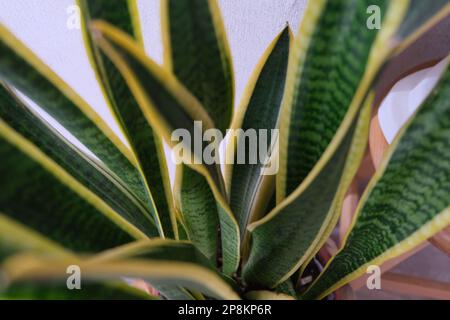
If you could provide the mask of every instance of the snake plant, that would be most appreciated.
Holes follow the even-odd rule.
[[[159,299],[321,299],[365,273],[367,266],[380,264],[407,251],[446,227],[450,222],[450,70],[445,72],[436,88],[400,132],[361,199],[351,227],[342,248],[310,285],[300,286],[308,268],[336,226],[347,191],[366,150],[373,102],[378,78],[385,66],[450,12],[449,1],[397,0],[310,0],[295,37],[287,25],[268,47],[256,66],[235,114],[233,61],[219,7],[215,0],[161,0],[161,11],[164,63],[160,66],[145,54],[137,3],[132,0],[78,0],[86,51],[106,100],[127,141],[123,143],[89,105],[4,26],[0,25],[0,297],[5,298],[107,299],[120,298]],[[280,161],[277,175],[263,175],[264,165],[240,163],[227,165],[185,162],[177,165],[175,182],[171,185],[163,142],[174,148],[172,133],[178,129],[203,134],[214,127],[224,134],[230,129],[279,129],[279,152],[271,155]],[[48,117],[32,108],[22,94],[35,103],[90,151],[86,151],[49,123]],[[66,285],[68,265],[81,269],[81,290],[69,290]],[[141,279],[155,289],[152,296],[129,284],[129,279]],[[380,28],[370,28],[367,22],[374,4],[379,12]],[[227,150],[235,150],[245,137],[235,136],[228,140]],[[199,151],[186,143],[190,156],[200,157]],[[202,121],[200,130],[193,122]]]

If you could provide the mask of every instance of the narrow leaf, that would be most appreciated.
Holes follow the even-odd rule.
[[[271,147],[278,136],[271,131],[277,128],[280,108],[283,95],[287,69],[289,49],[292,37],[289,27],[286,27],[274,40],[266,50],[259,62],[248,84],[237,115],[233,123],[232,129],[236,130],[236,134],[232,135],[230,139],[227,152],[234,164],[226,166],[226,177],[230,198],[230,206],[238,221],[242,239],[246,230],[250,217],[251,210],[255,204],[257,193],[264,177],[264,168],[269,165],[264,163],[267,159],[261,157],[261,153],[270,156]],[[254,133],[257,141],[245,136],[244,132]],[[243,151],[245,163],[240,163]],[[262,134],[266,134],[265,142]],[[270,174],[276,175],[276,171]],[[238,134],[239,129],[243,130]]]
[[[136,39],[140,38],[140,30],[134,30],[131,8],[128,0],[112,1],[107,0],[93,1],[79,0],[82,11],[86,47],[100,83],[108,102],[137,158],[138,166],[143,175],[147,191],[152,200],[149,204],[156,207],[153,211],[154,219],[157,223],[161,236],[176,238],[176,221],[168,172],[161,140],[153,131],[146,120],[124,79],[111,61],[98,49],[93,41],[88,25],[92,20],[99,19],[106,21]]]
[[[226,35],[219,9],[216,0],[162,0],[161,5],[161,12],[164,49],[164,63],[203,105],[216,126],[224,133],[230,124],[233,112],[234,84],[232,62]]]

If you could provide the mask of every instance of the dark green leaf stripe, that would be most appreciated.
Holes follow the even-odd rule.
[[[388,0],[336,0],[334,1],[320,1],[309,4],[313,8],[306,14],[317,15],[316,11],[320,11],[315,25],[305,26],[306,32],[312,32],[304,59],[296,59],[297,51],[293,56],[291,67],[292,73],[296,79],[287,90],[288,97],[282,111],[282,120],[285,128],[281,127],[281,139],[287,139],[280,144],[280,170],[279,181],[277,186],[278,202],[293,192],[306,177],[320,158],[334,136],[349,108],[364,76],[372,47],[377,36],[379,30],[371,30],[366,26],[369,16],[366,9],[371,5],[376,5],[380,8],[383,21],[387,14]],[[300,35],[300,42],[304,40]]]
[[[92,41],[89,25],[90,21],[98,19],[106,21],[133,37],[138,39],[140,32],[133,29],[133,23],[128,0],[112,1],[108,0],[92,1],[81,0],[80,4],[82,9],[85,33],[85,43],[97,76],[111,107],[137,158],[152,200],[147,202],[148,207],[156,207],[153,211],[154,217],[160,229],[160,235],[175,239],[176,224],[169,179],[161,139],[156,136],[143,115],[134,97],[120,73],[111,61],[101,53]]]
[[[239,110],[240,114],[233,125],[233,129],[241,129],[249,132],[253,130],[257,134],[262,130],[266,130],[267,135],[266,144],[262,147],[269,151],[274,139],[279,138],[272,136],[271,130],[277,128],[280,107],[283,95],[287,70],[288,58],[291,37],[289,27],[286,27],[275,39],[267,49],[260,61],[248,86]],[[258,135],[257,141],[252,141],[244,136],[239,136],[230,139],[228,152],[233,151],[235,164],[227,166],[227,186],[229,190],[230,204],[232,210],[236,217],[240,228],[241,238],[243,238],[250,217],[250,213],[255,201],[263,177],[264,163],[265,159],[260,158],[260,146],[262,137]],[[238,152],[241,152],[245,150],[245,164],[238,164]],[[257,156],[256,163],[250,163],[250,152]]]
[[[217,127],[223,132],[229,127],[231,121],[233,109],[234,87],[232,61],[222,20],[216,0],[163,0],[161,4],[161,15],[163,23],[163,36],[165,55],[165,64],[170,67],[178,78],[204,106]]]
[[[191,95],[171,73],[155,64],[131,39],[119,30],[107,24],[97,21],[93,27],[104,36],[96,38],[102,49],[115,64],[126,80],[136,98],[147,120],[152,126],[166,141],[172,147],[179,147],[178,142],[172,140],[171,134],[177,129],[182,129],[192,139],[182,139],[179,143],[183,145],[188,154],[194,156],[187,164],[205,177],[218,204],[221,229],[223,260],[223,270],[230,274],[237,270],[239,262],[239,233],[237,224],[226,200],[226,193],[219,164],[209,164],[203,163],[203,151],[206,145],[197,148],[194,140],[198,137],[202,137],[205,130],[213,128],[213,123],[209,116],[195,97]],[[201,127],[195,125],[195,121],[201,121]],[[201,162],[196,164],[193,160]],[[187,140],[191,140],[190,144]]]
[[[307,293],[305,297],[309,299],[324,296],[363,273],[368,265],[378,265],[409,250],[450,224],[450,71],[447,71],[439,84],[392,145],[389,154],[363,196],[357,211],[357,218],[343,248],[329,264],[323,274]]]
[[[212,261],[216,264],[218,243],[219,219],[216,201],[212,192],[205,178],[195,171],[184,165],[178,165],[177,168],[174,193],[177,199],[179,209],[183,217],[189,238],[199,249],[204,254]]]
[[[96,160],[91,159],[84,154],[54,129],[41,117],[26,106],[9,90],[0,85],[0,118],[4,120],[7,124],[35,145],[49,157],[57,163],[76,179],[105,201],[108,205],[121,215],[125,219],[134,225],[147,235],[151,237],[158,235],[158,232],[147,208],[142,205],[141,202],[116,180],[109,173],[107,168]]]
[[[93,252],[116,246],[130,241],[134,238],[145,238],[144,234],[127,222],[97,197],[68,174],[33,145],[20,136],[0,119],[0,177],[0,210],[3,214],[37,232],[43,234],[52,241],[70,250],[85,252]]]
[[[84,101],[26,47],[0,24],[0,79],[15,87],[31,99],[62,125],[101,160],[114,173],[123,180],[124,184],[144,202],[146,198],[139,173],[130,161],[135,160],[129,151],[112,132],[109,128]]]

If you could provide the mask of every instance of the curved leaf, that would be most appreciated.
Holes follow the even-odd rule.
[[[232,62],[226,35],[219,9],[216,0],[162,0],[161,5],[161,13],[164,50],[164,63],[202,104],[217,127],[224,133],[231,121],[233,111],[234,85]]]
[[[98,79],[106,98],[124,133],[137,159],[139,169],[142,173],[147,190],[152,200],[148,204],[153,207],[152,213],[160,231],[160,235],[172,238],[176,238],[176,221],[170,184],[162,143],[159,137],[155,135],[145,118],[121,74],[110,60],[100,52],[93,41],[88,25],[92,20],[101,19],[116,26],[126,33],[135,38],[140,39],[140,30],[134,30],[133,21],[139,17],[132,17],[131,7],[128,0],[112,1],[107,0],[93,1],[79,0],[82,11],[84,26],[85,44]]]
[[[79,266],[83,276],[83,281],[93,281],[118,280],[124,277],[142,279],[147,281],[156,287],[163,286],[179,286],[202,293],[210,297],[220,299],[239,299],[239,297],[233,290],[228,283],[221,278],[216,272],[206,267],[190,262],[182,262],[160,259],[147,259],[143,258],[133,259],[88,260],[83,261],[67,259],[61,260],[36,258],[32,256],[18,256],[10,259],[4,263],[2,269],[7,283],[15,283],[19,281],[34,280],[42,280],[67,281],[67,266],[75,264]]]
[[[231,209],[235,215],[239,225],[242,239],[249,221],[251,209],[255,204],[257,193],[264,177],[263,172],[267,158],[261,158],[261,154],[270,155],[272,145],[278,137],[271,130],[276,129],[278,125],[279,112],[283,95],[287,69],[289,49],[293,39],[290,29],[286,27],[273,41],[262,56],[248,84],[237,115],[233,123],[232,130],[240,130],[254,132],[257,137],[257,141],[253,141],[241,134],[231,135],[226,155],[232,158],[234,165],[226,165],[226,177]],[[245,150],[245,164],[240,164],[237,158],[243,156],[237,153]],[[255,164],[251,163],[251,153],[257,157]],[[265,129],[266,141],[264,141],[261,134]],[[260,148],[266,149],[262,153]]]
[[[378,265],[411,249],[450,224],[450,72],[449,68],[438,86],[432,93],[416,114],[403,129],[389,149],[388,155],[371,181],[360,201],[350,232],[345,241],[344,247],[340,251],[329,263],[322,274],[305,295],[306,299],[321,298],[365,272],[368,265]]]
[[[35,145],[49,157],[81,183],[105,201],[114,210],[148,236],[157,236],[158,232],[147,208],[143,206],[141,202],[115,179],[110,171],[100,162],[86,155],[54,129],[38,114],[28,107],[10,90],[0,85],[0,118],[16,131]]]
[[[79,96],[61,79],[53,72],[36,56],[7,30],[4,26],[0,24],[0,79],[19,90],[41,107],[101,160],[131,192],[135,193],[144,204],[148,202],[139,173],[134,166],[135,160],[130,152],[113,133],[112,131],[84,100]]]
[[[212,121],[200,104],[179,82],[175,77],[166,70],[158,66],[150,59],[146,57],[142,50],[133,43],[129,37],[113,27],[101,22],[93,22],[93,28],[103,35],[95,39],[101,48],[121,72],[140,105],[142,111],[151,125],[166,141],[172,147],[178,145],[170,138],[175,129],[183,129],[194,140],[198,137],[202,138],[205,131],[214,127]],[[239,249],[240,243],[238,227],[233,215],[226,201],[226,194],[219,164],[206,164],[202,163],[203,155],[203,146],[196,147],[197,143],[192,143],[182,140],[182,144],[193,157],[188,165],[203,175],[208,183],[218,204],[221,229],[224,272],[230,274],[237,270],[240,256]],[[202,125],[198,126],[195,121],[199,121]]]
[[[134,238],[145,238],[144,234],[114,211],[97,196],[82,185],[32,144],[17,133],[2,120],[0,120],[0,174],[0,210],[3,214],[52,240],[66,249],[83,252],[93,252],[116,246],[130,241]]]

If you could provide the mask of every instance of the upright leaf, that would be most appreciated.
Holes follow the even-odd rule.
[[[341,251],[331,260],[322,274],[305,295],[306,299],[321,298],[365,272],[368,265],[380,265],[387,260],[395,257],[413,248],[450,224],[450,70],[447,70],[440,83],[415,115],[403,129],[391,146],[388,154],[360,200],[351,230]]]
[[[233,165],[226,164],[226,177],[230,200],[230,206],[238,221],[242,239],[250,218],[250,213],[255,203],[261,182],[264,177],[264,168],[268,166],[266,157],[270,156],[271,147],[279,136],[272,131],[278,127],[279,112],[283,95],[287,69],[289,49],[292,37],[289,27],[286,27],[274,40],[266,50],[259,62],[248,84],[237,115],[232,126],[232,130],[236,130],[230,139],[226,155],[232,158]],[[257,140],[252,140],[252,133]],[[276,175],[276,171],[270,174]],[[264,140],[263,134],[267,135]]]
[[[178,78],[202,104],[214,122],[215,126],[223,132],[229,127],[233,113],[234,85],[232,61],[228,43],[219,8],[215,0],[162,0],[161,5],[161,14],[163,30],[164,54],[164,61],[167,67],[171,69]]]
[[[137,102],[120,73],[109,59],[98,49],[93,41],[89,26],[91,21],[97,19],[107,21],[132,37],[139,40],[141,36],[140,31],[135,28],[137,17],[132,13],[131,1],[125,0],[114,1],[106,0],[93,1],[79,0],[82,11],[86,49],[87,49],[93,66],[108,102],[137,158],[139,168],[143,175],[146,188],[155,207],[153,211],[154,218],[160,231],[160,235],[172,238],[176,238],[176,221],[167,166],[161,139],[152,130],[140,109]]]
[[[24,45],[9,32],[4,26],[0,24],[0,79],[19,90],[43,109],[99,158],[123,183],[131,192],[135,193],[143,204],[149,205],[149,201],[142,183],[139,173],[134,166],[135,160],[130,151],[126,148],[103,120],[97,115],[93,109]]]

